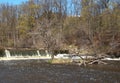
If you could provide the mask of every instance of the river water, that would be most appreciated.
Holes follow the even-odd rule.
[[[85,67],[81,67],[76,65],[64,64],[49,64],[41,60],[23,60],[15,61],[11,60],[13,61],[0,61],[0,83],[120,83],[120,61],[112,62],[112,66],[110,62],[110,65],[93,65]]]

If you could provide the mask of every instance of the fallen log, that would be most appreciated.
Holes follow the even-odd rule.
[[[94,60],[92,61],[91,61],[87,64],[91,64],[89,65],[94,64],[107,64],[107,63],[100,60]]]
[[[107,56],[108,58],[108,55],[103,53],[104,54],[99,54],[95,55],[92,59],[87,58],[87,55],[86,58],[84,58],[80,56],[78,56],[82,59],[78,61],[71,61],[74,63],[80,66],[83,65],[83,66],[95,64],[107,64],[107,63],[102,61],[102,59],[106,58]]]

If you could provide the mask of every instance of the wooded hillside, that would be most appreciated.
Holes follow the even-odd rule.
[[[120,47],[120,0],[28,0],[30,1],[20,4],[20,5],[0,4],[0,47],[9,48],[30,48],[45,49],[49,50],[64,49],[71,49],[75,51],[76,50],[80,49],[91,50],[98,53],[102,52],[119,51]]]

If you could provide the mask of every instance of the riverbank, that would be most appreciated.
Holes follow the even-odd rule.
[[[17,57],[19,56],[15,57],[16,56],[12,57],[0,57],[0,61],[11,60],[30,60],[28,59],[32,60],[30,59],[37,59],[35,60],[39,59],[46,60],[51,60],[51,57],[46,56],[48,57],[44,56],[21,56]],[[72,59],[71,58],[67,59],[57,58],[55,57],[52,61],[52,63],[68,63],[72,61]],[[120,61],[120,58],[105,58],[101,60],[105,61],[103,60],[114,61]]]
[[[30,56],[26,57],[20,56],[22,57],[18,56],[20,57],[7,57],[9,58],[5,57],[1,57],[0,60],[1,61],[15,61],[28,60],[38,60],[49,63],[50,64],[68,64],[72,63],[72,60],[71,59],[67,59],[55,58],[52,60],[51,57],[47,57],[43,56],[39,57],[41,56]]]

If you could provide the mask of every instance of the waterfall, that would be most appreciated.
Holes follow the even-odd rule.
[[[50,55],[46,49],[45,53],[46,51],[46,56],[49,57]]]
[[[20,50],[22,49],[18,50],[20,49],[15,50],[11,50],[5,49],[4,53],[5,51],[5,55],[7,58],[12,57],[20,57],[33,56],[44,56],[49,57],[50,55],[48,51],[46,50]]]
[[[11,57],[10,52],[9,50],[5,49],[5,54],[7,58],[10,57]]]
[[[37,50],[38,57],[39,56],[41,56],[39,50]]]

